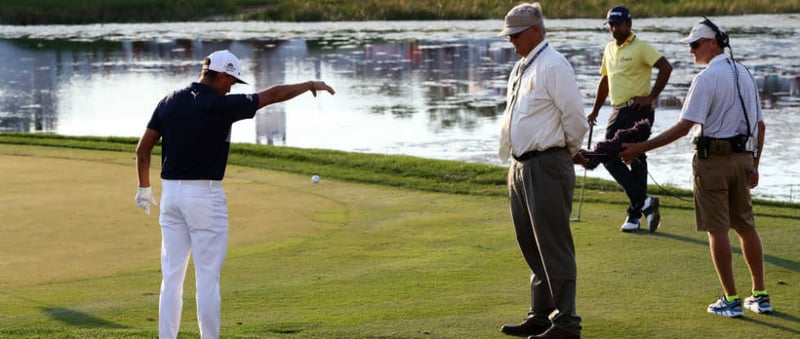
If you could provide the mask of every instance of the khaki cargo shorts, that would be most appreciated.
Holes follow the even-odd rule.
[[[752,153],[745,152],[741,153],[716,154],[712,152],[707,159],[699,159],[696,155],[693,159],[693,186],[695,205],[695,211],[697,230],[711,232],[726,231],[731,228],[742,231],[755,229],[749,183],[754,169]]]

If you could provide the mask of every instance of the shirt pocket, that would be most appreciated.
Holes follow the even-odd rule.
[[[520,90],[520,104],[519,108],[524,109],[524,114],[532,114],[538,108],[542,107],[542,102],[548,100],[549,96],[544,89],[536,79],[535,72],[532,77],[528,77],[522,82],[523,87]]]

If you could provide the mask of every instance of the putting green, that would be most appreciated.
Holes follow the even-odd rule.
[[[160,252],[160,231],[157,207],[148,216],[133,203],[137,182],[132,155],[108,152],[92,159],[75,159],[64,153],[70,150],[51,150],[2,145],[0,157],[0,183],[3,193],[0,197],[0,234],[0,272],[11,272],[0,276],[0,286],[5,286],[91,278],[144,267],[158,265]],[[303,180],[300,176],[230,167],[224,185],[228,197],[231,228],[229,246],[236,247],[281,240],[298,235],[308,235],[321,230],[328,223],[343,223],[346,214],[343,205],[314,191],[332,183],[311,184],[310,179]],[[154,188],[159,201],[160,183],[155,179]],[[158,178],[159,168],[151,170],[151,176]]]
[[[222,274],[223,336],[234,338],[498,338],[500,324],[520,321],[529,306],[528,272],[514,239],[506,197],[436,193],[331,180],[323,173],[319,185],[309,181],[316,163],[308,162],[308,175],[230,166],[225,181],[231,224],[229,251]],[[149,338],[157,336],[160,231],[155,214],[147,216],[133,204],[136,180],[133,152],[111,152],[0,144],[0,285],[0,337]],[[583,319],[584,336],[595,338],[794,337],[798,336],[800,268],[797,257],[798,211],[794,206],[757,205],[757,222],[764,245],[765,275],[776,313],[770,316],[747,313],[743,322],[706,314],[705,307],[721,291],[710,258],[705,233],[695,231],[693,211],[664,196],[662,225],[657,233],[619,233],[620,204],[594,201],[584,204],[582,220],[572,224],[578,263],[578,311]],[[182,332],[187,337],[198,337],[194,306],[193,274],[187,275]],[[733,234],[735,273],[740,294],[746,294],[751,283]],[[600,200],[620,200],[621,192],[593,190]],[[347,171],[349,164],[335,170]]]

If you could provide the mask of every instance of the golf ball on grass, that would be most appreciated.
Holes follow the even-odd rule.
[[[320,179],[319,175],[313,175],[311,178],[312,183],[319,183]]]

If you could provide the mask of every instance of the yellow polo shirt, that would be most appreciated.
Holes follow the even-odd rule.
[[[635,34],[631,33],[627,40],[619,47],[615,40],[607,44],[605,48],[600,70],[600,74],[608,77],[609,93],[609,98],[612,106],[620,105],[635,96],[645,96],[650,95],[652,67],[663,55],[657,51],[647,42],[637,38]]]

